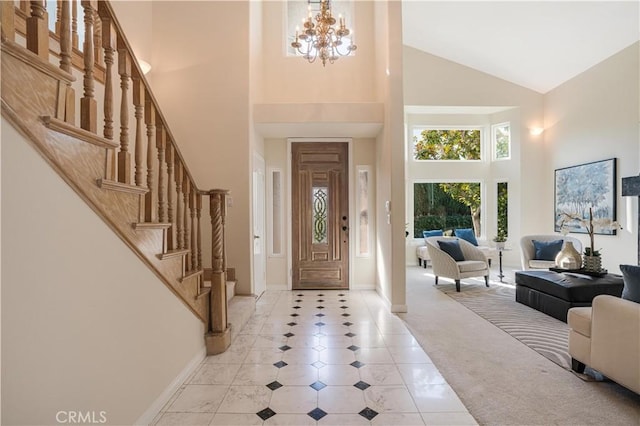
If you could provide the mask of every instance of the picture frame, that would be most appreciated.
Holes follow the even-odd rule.
[[[606,219],[612,222],[616,221],[617,211],[617,158],[611,158],[604,160],[598,161],[557,169],[554,174],[555,197],[554,202],[554,215],[555,231],[560,232],[561,224],[559,219],[566,213],[589,220],[589,209],[592,208],[593,219]],[[586,228],[577,219],[563,222],[565,229],[575,233],[588,233]],[[616,228],[612,229],[597,229],[594,233],[605,235],[616,235]]]

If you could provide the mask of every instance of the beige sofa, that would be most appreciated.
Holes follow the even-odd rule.
[[[556,235],[527,235],[522,237],[520,241],[521,255],[521,265],[523,270],[540,269],[547,269],[556,266],[555,261],[537,260],[535,258],[535,248],[532,240],[547,242],[558,240],[571,241],[578,252],[582,252],[582,246],[581,241],[573,237],[560,235],[554,234]]]
[[[571,308],[568,312],[568,324],[570,328],[569,341],[569,352],[572,358],[572,367],[574,371],[582,373],[586,365],[598,371],[604,375],[631,390],[640,394],[640,304],[613,296],[607,295],[599,295],[594,298],[592,307],[583,307]]]

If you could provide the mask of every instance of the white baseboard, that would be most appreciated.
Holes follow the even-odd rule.
[[[201,349],[161,394],[133,425],[149,425],[155,418],[161,410],[189,376],[193,373],[206,357],[206,347],[203,346]]]
[[[289,290],[287,286],[287,284],[282,284],[276,285],[272,284],[268,284],[267,286],[267,290],[280,291],[284,291]]]
[[[406,304],[402,304],[404,305],[391,305],[391,312],[394,313],[406,313],[408,308]]]

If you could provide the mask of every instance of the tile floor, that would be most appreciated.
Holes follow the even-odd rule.
[[[207,358],[171,399],[155,419],[155,425],[314,425],[476,425],[475,421],[399,318],[391,314],[375,291],[268,291],[257,301],[256,312],[225,353]]]

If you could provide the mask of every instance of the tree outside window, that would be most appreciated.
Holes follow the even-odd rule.
[[[505,123],[492,126],[492,139],[493,145],[494,159],[498,160],[510,158],[510,123]]]
[[[506,238],[508,237],[508,182],[497,182],[497,235]]]
[[[414,132],[414,160],[481,160],[481,129],[423,129],[425,130],[416,129]]]

